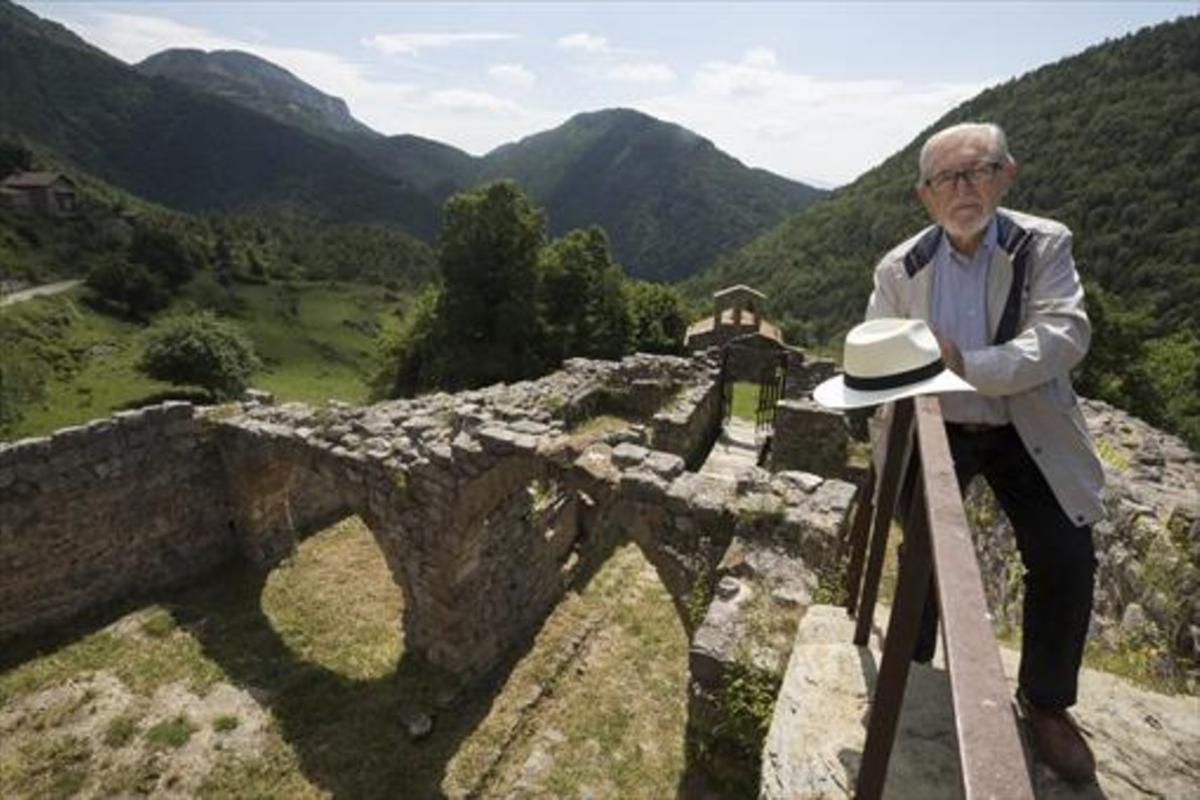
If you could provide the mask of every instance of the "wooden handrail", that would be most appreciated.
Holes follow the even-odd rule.
[[[881,797],[922,612],[932,582],[936,587],[958,747],[961,789],[966,798],[1033,798],[1033,789],[987,608],[981,575],[966,521],[937,397],[897,400],[883,445],[884,452],[877,486],[874,458],[860,502],[873,507],[857,511],[851,534],[851,562],[847,578],[847,610],[858,617],[854,643],[866,645],[890,526],[898,502],[904,505],[904,549],[868,724],[868,729],[855,792],[857,798]],[[861,564],[869,548],[866,573],[860,582]]]

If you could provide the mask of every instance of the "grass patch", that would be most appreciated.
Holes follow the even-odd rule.
[[[236,715],[222,715],[215,720],[213,724],[213,730],[219,733],[231,732],[239,727],[240,721]]]
[[[400,622],[403,611],[403,599],[369,530],[357,517],[348,518],[307,539],[295,555],[271,573],[262,591],[261,608],[285,646],[300,660],[317,664],[352,679],[382,678],[395,670],[402,648]]]
[[[144,737],[150,747],[157,750],[178,749],[186,745],[194,732],[198,730],[197,726],[184,716],[180,715],[168,720],[165,720],[154,725],[147,730]]]
[[[620,546],[580,593],[570,594],[546,621],[531,652],[515,669],[492,702],[490,713],[467,739],[450,764],[442,787],[451,796],[505,797],[509,796],[584,797],[586,787],[600,797],[674,797],[685,766],[684,741],[687,713],[687,637],[676,613],[656,574],[635,545]],[[540,699],[531,709],[525,704],[540,691]]]
[[[46,736],[33,738],[22,744],[14,758],[0,758],[0,786],[8,797],[67,798],[76,795],[84,786],[88,778],[92,755],[86,742],[77,736]]]
[[[163,639],[176,630],[177,625],[173,617],[164,609],[159,608],[153,610],[149,616],[142,622],[141,629],[147,636],[156,639]]]
[[[731,407],[731,415],[735,417],[753,422],[755,420],[759,401],[760,387],[757,383],[747,382],[735,382],[733,386],[733,393]]]
[[[322,283],[303,284],[237,285],[233,319],[246,332],[267,367],[252,377],[251,385],[273,391],[280,401],[320,402],[331,398],[360,403],[368,398],[368,382],[377,365],[377,337],[397,324],[388,292],[381,287]],[[0,435],[13,439],[47,433],[58,428],[109,415],[116,410],[164,397],[180,390],[145,377],[134,368],[140,352],[141,325],[97,311],[83,302],[87,290],[79,288],[60,294],[0,308],[0,345],[37,367],[44,386],[16,407],[21,419],[9,423]],[[202,289],[190,285],[163,315],[203,306]]]
[[[138,729],[138,718],[127,715],[122,715],[113,719],[106,727],[103,739],[105,745],[114,749],[126,746],[134,737]]]
[[[518,787],[525,765],[538,749],[552,753],[552,765],[536,779],[542,796],[577,796],[588,785],[604,796],[672,797],[684,769],[688,641],[659,577],[634,545],[621,547],[578,593],[573,593],[548,617],[531,649],[503,681],[439,704],[454,683],[402,648],[403,599],[371,534],[356,517],[302,541],[295,556],[266,576],[247,568],[226,567],[208,583],[164,595],[152,606],[0,673],[6,711],[37,693],[102,670],[117,676],[133,694],[138,712],[98,725],[93,754],[84,740],[64,738],[61,725],[75,725],[84,718],[65,709],[37,731],[24,724],[0,740],[0,797],[54,797],[79,792],[116,797],[170,790],[198,797],[421,797],[453,794],[457,786],[482,786],[477,796],[529,795]],[[250,724],[243,711],[204,715],[205,694],[217,681],[252,691],[269,719],[264,730]],[[176,681],[198,693],[201,706],[155,710],[155,691]],[[398,721],[414,710],[433,714],[436,723],[429,737],[414,743]],[[183,761],[208,752],[208,773],[180,779]],[[201,727],[233,736],[196,736]],[[258,742],[252,749],[236,750],[247,736]]]
[[[1127,472],[1131,465],[1131,459],[1126,451],[1106,437],[1098,436],[1095,441],[1098,454],[1103,461],[1119,472]]]

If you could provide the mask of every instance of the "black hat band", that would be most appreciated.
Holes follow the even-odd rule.
[[[848,374],[844,374],[844,385],[848,388],[860,391],[876,391],[907,386],[938,375],[946,368],[941,358],[921,367],[894,374],[872,377],[859,377]]]

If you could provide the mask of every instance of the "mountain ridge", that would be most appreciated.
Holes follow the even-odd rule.
[[[604,227],[625,270],[635,277],[674,280],[690,275],[825,192],[743,165],[687,129],[629,110],[586,112],[557,127],[476,157],[451,146],[409,134],[383,137],[355,120],[342,100],[318,91],[275,64],[237,51],[175,50],[157,54],[132,67],[93,48],[69,32],[5,0],[0,4],[0,135],[39,144],[102,179],[152,201],[192,213],[255,211],[323,221],[394,224],[432,243],[439,231],[442,205],[450,195],[491,179],[513,178],[546,210],[553,235],[589,225]],[[558,176],[547,173],[544,153],[559,152]],[[582,127],[592,128],[597,148],[573,139]]]
[[[267,60],[246,52],[235,50],[219,50],[207,51],[190,48],[173,48],[153,54],[132,67],[143,75],[167,77],[226,98],[286,122],[318,132],[324,129],[342,133],[351,132],[379,136],[376,132],[353,117],[343,99],[324,93],[299,79],[291,72]]]

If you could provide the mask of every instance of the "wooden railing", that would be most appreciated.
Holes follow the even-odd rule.
[[[1033,789],[986,604],[981,576],[966,521],[937,398],[928,396],[897,401],[892,407],[890,425],[870,468],[852,526],[850,561],[847,578],[848,612],[857,616],[854,643],[862,647],[868,642],[890,526],[899,501],[905,504],[903,519],[904,545],[855,794],[861,800],[881,797],[911,661],[932,576],[941,619],[944,653],[949,676],[958,749],[961,789],[966,798],[1034,798]]]

